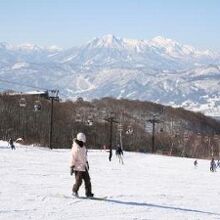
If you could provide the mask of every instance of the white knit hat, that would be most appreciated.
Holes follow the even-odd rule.
[[[76,138],[78,141],[82,141],[84,144],[86,141],[86,137],[84,133],[78,133]]]

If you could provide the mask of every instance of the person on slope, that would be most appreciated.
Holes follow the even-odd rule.
[[[219,167],[220,169],[220,160],[218,159],[217,163],[217,167]]]
[[[12,150],[15,150],[15,146],[12,138],[9,139],[9,144]]]
[[[196,159],[194,162],[194,167],[197,167],[198,163]]]
[[[116,150],[116,155],[119,159],[119,163],[122,162],[120,163],[124,164],[122,156],[123,156],[123,151],[120,145],[121,144],[118,144]]]
[[[212,158],[210,164],[210,171],[214,172],[215,170],[216,172],[216,164],[214,158]]]
[[[73,140],[72,148],[71,153],[71,160],[70,173],[72,176],[74,172],[75,174],[75,183],[73,186],[72,191],[74,196],[78,197],[78,191],[82,183],[82,180],[84,180],[85,186],[85,191],[86,197],[93,197],[94,195],[92,192],[92,190],[90,178],[88,170],[89,170],[89,165],[87,159],[87,150],[85,146],[86,141],[86,137],[84,133],[78,133],[76,139]]]

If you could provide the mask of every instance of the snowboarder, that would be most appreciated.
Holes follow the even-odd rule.
[[[123,151],[120,145],[121,144],[118,144],[116,150],[116,155],[119,159],[119,163],[122,162],[120,163],[124,164],[123,161],[123,157],[122,159],[123,153]]]
[[[216,164],[214,158],[212,158],[210,164],[210,171],[215,172],[216,170]]]
[[[13,139],[11,137],[9,140],[9,144],[12,150],[15,150],[15,146],[13,142]]]
[[[194,162],[194,167],[197,167],[198,163],[196,159]]]
[[[86,197],[93,197],[94,195],[92,192],[92,190],[90,178],[88,170],[89,170],[89,165],[87,159],[87,150],[85,146],[86,141],[86,137],[84,133],[78,133],[76,139],[73,140],[72,148],[71,153],[71,160],[70,175],[74,175],[72,174],[75,173],[75,183],[73,186],[72,191],[74,196],[78,197],[78,191],[82,183],[82,180],[84,180],[85,186],[85,191]]]

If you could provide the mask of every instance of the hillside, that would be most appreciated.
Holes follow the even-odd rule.
[[[209,158],[213,155],[219,155],[220,150],[219,145],[220,122],[199,113],[190,112],[180,108],[174,108],[144,101],[123,99],[119,100],[112,98],[104,98],[100,100],[96,99],[90,102],[79,99],[75,102],[70,101],[58,102],[54,102],[53,115],[53,136],[51,144],[53,148],[70,147],[72,139],[78,132],[82,131],[86,133],[92,148],[102,149],[103,145],[110,146],[110,123],[106,120],[112,116],[115,121],[112,126],[112,145],[113,147],[122,141],[125,150],[131,151],[152,152],[152,131],[153,127],[151,122],[154,118],[159,121],[155,123],[154,136],[155,152],[163,154],[204,158]],[[43,146],[49,146],[51,105],[50,101],[37,95],[34,96],[30,95],[23,96],[17,95],[1,94],[0,97],[0,116],[2,119],[0,125],[0,137],[7,141],[11,136],[15,140],[20,137],[24,139],[26,144],[39,144]],[[19,103],[22,99],[26,100],[26,107],[20,107]],[[41,107],[39,111],[33,108],[37,102]],[[121,128],[121,136],[119,130]]]

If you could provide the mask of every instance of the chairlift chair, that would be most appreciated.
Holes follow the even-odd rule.
[[[41,111],[41,106],[42,106],[40,101],[38,100],[36,100],[34,104],[34,111],[36,112]]]
[[[76,115],[75,121],[77,122],[81,122],[82,120],[81,116],[78,112]]]
[[[204,140],[207,144],[210,140],[209,136],[205,136],[204,139]]]
[[[26,108],[27,102],[26,104],[26,100],[23,96],[22,98],[20,98],[19,102],[19,106],[24,108],[25,106]]]
[[[93,125],[93,120],[92,119],[88,119],[86,125],[91,126]]]
[[[133,129],[131,125],[129,125],[127,129],[126,134],[133,134]]]

